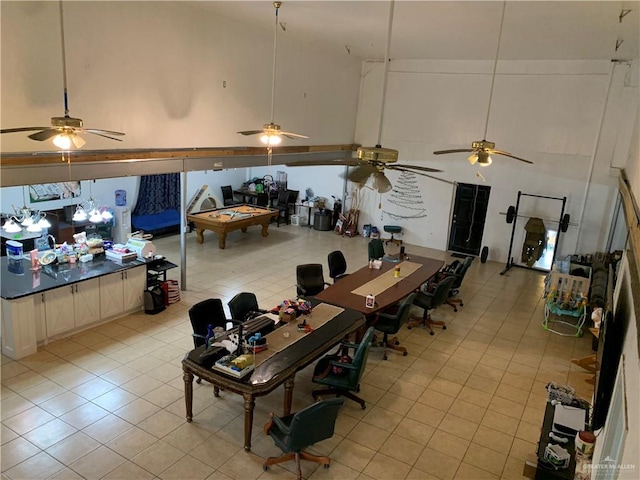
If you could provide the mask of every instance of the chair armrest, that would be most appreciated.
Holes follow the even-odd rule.
[[[192,333],[192,337],[195,338],[204,339],[202,340],[206,339],[206,336],[198,334]]]
[[[350,348],[355,350],[356,349],[361,345],[349,342],[341,342],[340,346],[343,347]]]
[[[328,365],[352,370],[356,370],[358,367],[350,363],[344,363],[336,361],[330,361]]]

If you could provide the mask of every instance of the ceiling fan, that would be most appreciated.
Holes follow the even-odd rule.
[[[390,5],[386,48],[385,53],[381,108],[377,136],[377,144],[373,147],[358,147],[357,152],[357,158],[343,160],[308,162],[287,162],[286,166],[335,165],[345,165],[355,168],[348,173],[347,178],[354,183],[364,186],[371,177],[372,179],[372,188],[380,193],[386,193],[392,189],[392,184],[384,173],[384,169],[405,172],[409,172],[442,181],[447,181],[428,174],[442,172],[442,170],[426,167],[404,164],[394,165],[398,160],[399,151],[381,146],[381,139],[385,105],[386,89],[390,58],[390,49],[394,8],[394,0],[391,0]]]
[[[255,130],[239,131],[237,133],[247,136],[261,134],[261,141],[269,147],[280,144],[283,136],[291,139],[308,138],[308,136],[290,132],[282,131],[281,126],[274,123],[274,107],[275,101],[276,79],[277,40],[279,7],[280,8],[283,1],[274,1],[273,4],[275,11],[274,43],[273,56],[272,80],[271,103],[271,119],[269,123],[264,125],[261,130]]]
[[[492,98],[494,89],[501,39],[506,4],[506,0],[503,3],[496,53],[494,61],[492,80],[490,92],[488,109],[485,124],[483,140],[472,142],[471,148],[433,151],[433,154],[437,155],[446,154],[468,152],[473,153],[468,157],[468,161],[473,165],[476,163],[481,166],[487,166],[492,163],[492,159],[490,155],[500,155],[515,159],[529,164],[533,164],[533,162],[516,156],[506,151],[495,149],[495,143],[486,140],[487,132],[491,109]]]
[[[63,8],[63,1],[59,0],[62,56],[63,78],[64,117],[51,117],[51,127],[23,127],[4,129],[0,130],[0,134],[9,133],[33,131],[38,131],[27,136],[33,140],[40,141],[44,141],[53,137],[53,143],[63,150],[68,150],[73,146],[78,149],[83,147],[86,142],[80,135],[87,133],[96,135],[113,140],[122,141],[122,140],[113,136],[121,136],[125,135],[124,133],[102,129],[84,128],[82,119],[69,117],[67,81]]]

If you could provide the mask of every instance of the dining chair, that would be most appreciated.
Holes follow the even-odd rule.
[[[313,296],[321,292],[325,287],[329,285],[324,279],[323,272],[323,268],[321,264],[302,264],[296,266],[296,280],[297,294],[298,296],[307,295]]]
[[[264,427],[265,434],[271,436],[276,446],[282,450],[283,455],[276,457],[268,457],[263,464],[263,469],[266,471],[270,465],[278,464],[295,459],[297,480],[302,480],[302,474],[300,462],[301,459],[321,464],[327,469],[330,464],[329,456],[314,455],[305,451],[306,448],[321,441],[333,437],[335,425],[339,409],[345,403],[343,398],[334,398],[312,404],[295,413],[281,417],[271,414],[268,422]]]
[[[289,199],[290,195],[288,190],[279,190],[278,197],[276,207],[278,209],[277,226],[279,227],[280,222],[283,217],[286,224],[290,224],[290,210]]]
[[[399,331],[402,324],[406,323],[409,317],[410,310],[417,293],[411,293],[398,304],[390,307],[386,310],[377,313],[372,322],[372,326],[377,330],[383,333],[383,338],[380,345],[383,349],[383,360],[387,360],[387,354],[390,350],[400,353],[404,356],[407,356],[407,351],[405,347],[399,346],[399,341],[396,336],[389,340],[388,336],[396,334]]]
[[[434,309],[443,304],[447,301],[450,289],[456,278],[453,276],[446,276],[438,282],[430,285],[425,288],[421,287],[418,292],[413,303],[424,310],[422,318],[412,315],[408,324],[409,329],[416,326],[423,325],[429,330],[430,334],[434,336],[433,325],[441,326],[446,331],[446,325],[444,321],[436,321],[432,320],[429,311]]]
[[[328,256],[329,276],[333,279],[333,283],[335,283],[342,278],[348,275],[346,272],[347,267],[346,260],[343,253],[339,250],[336,250],[329,253]]]
[[[344,341],[339,344],[339,352],[354,351],[350,363],[338,362],[336,357],[342,354],[327,355],[316,364],[311,382],[326,386],[325,388],[313,391],[312,394],[315,399],[325,395],[334,395],[343,396],[357,402],[363,410],[367,408],[365,400],[354,394],[360,391],[360,381],[365,369],[374,334],[374,327],[369,327],[358,344]]]
[[[253,317],[267,312],[266,310],[260,309],[255,294],[250,292],[240,292],[233,297],[228,303],[228,305],[232,320],[245,321]]]
[[[236,201],[233,195],[233,191],[232,186],[228,185],[226,186],[221,186],[221,189],[223,198],[223,202],[224,206],[232,206],[241,203]]]

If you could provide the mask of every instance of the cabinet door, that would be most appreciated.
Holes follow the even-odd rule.
[[[50,290],[45,292],[45,312],[47,333],[47,337],[51,337],[72,330],[75,324],[73,292],[76,285],[70,285]]]
[[[141,310],[143,303],[142,295],[146,285],[146,266],[140,266],[124,271],[124,311]]]
[[[124,310],[124,293],[123,284],[124,272],[118,272],[100,277],[100,314],[102,319],[114,317],[121,314]]]
[[[80,326],[99,321],[100,319],[100,287],[99,277],[73,284],[74,290],[75,326]]]

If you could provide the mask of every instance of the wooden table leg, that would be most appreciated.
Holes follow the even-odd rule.
[[[268,227],[269,223],[267,222],[266,222],[262,224],[262,229],[261,233],[263,237],[267,237],[268,235]]]
[[[196,239],[197,243],[202,244],[204,243],[204,229],[196,228]]]
[[[193,415],[192,411],[193,393],[193,381],[194,377],[193,374],[185,370],[183,372],[183,378],[185,385],[185,396],[186,416],[187,422],[191,422]]]
[[[219,247],[220,249],[224,249],[226,245],[226,233],[218,233],[218,239]]]
[[[245,415],[244,424],[244,448],[247,452],[251,450],[251,441],[252,429],[253,415],[255,404],[255,399],[253,395],[249,393],[243,394],[244,402]]]
[[[285,391],[284,396],[284,400],[283,415],[288,415],[291,413],[292,401],[294,385],[295,375],[294,375],[285,380],[284,385],[284,389]]]

